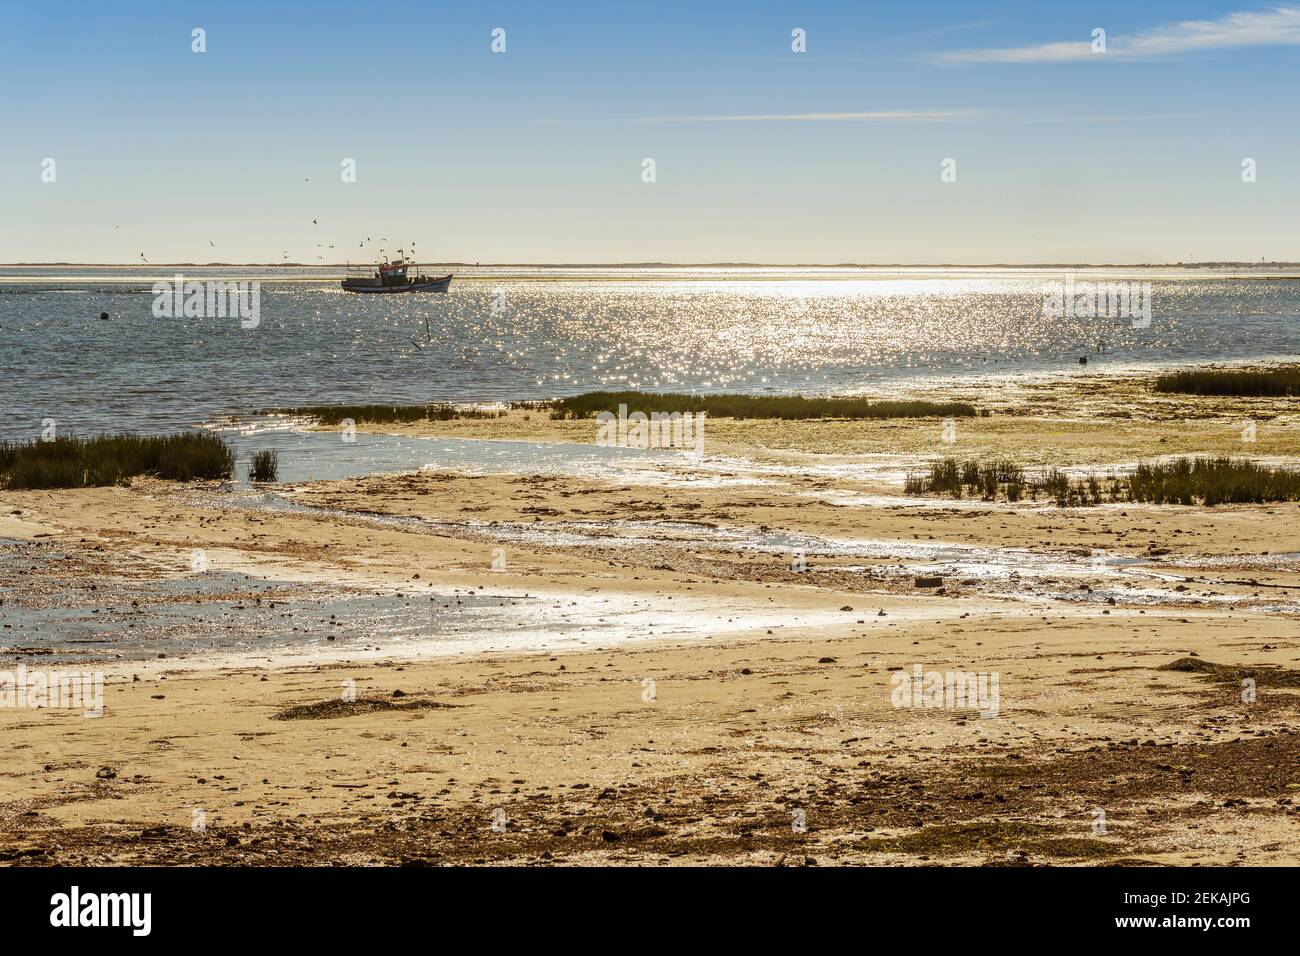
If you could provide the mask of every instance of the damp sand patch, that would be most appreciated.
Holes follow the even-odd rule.
[[[1096,837],[1068,836],[1064,827],[1047,824],[1018,821],[978,821],[932,825],[896,838],[862,840],[861,847],[886,852],[928,856],[949,856],[963,854],[1003,855],[1011,853],[1060,859],[1106,858],[1132,852],[1132,848]]]
[[[1158,670],[1198,674],[1205,680],[1214,683],[1237,684],[1246,679],[1253,679],[1261,686],[1277,688],[1289,688],[1300,687],[1300,671],[1288,669],[1275,665],[1230,665],[1218,664],[1198,658],[1184,657],[1159,667]]]
[[[296,705],[277,712],[271,719],[278,720],[323,720],[357,716],[378,712],[399,711],[415,711],[433,709],[454,709],[460,706],[426,699],[393,699],[374,697],[367,697],[349,701],[340,698],[315,703]]]
[[[335,583],[264,578],[241,573],[211,570],[180,574],[135,555],[97,552],[52,543],[0,542],[0,659],[37,656],[52,662],[167,659],[327,652],[354,654],[379,648],[395,651],[440,640],[452,650],[495,634],[535,628],[542,601],[518,595],[483,595],[451,590],[380,589]],[[585,621],[556,625],[563,631],[578,630]]]

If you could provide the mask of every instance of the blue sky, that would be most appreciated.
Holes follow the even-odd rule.
[[[1300,260],[1300,105],[1300,3],[1129,2],[729,3],[264,3],[260,2],[7,4],[1,32],[0,261],[277,261],[358,260],[414,242],[423,261],[544,262],[1122,262],[1268,258]],[[207,53],[191,52],[191,30],[206,30]],[[491,31],[506,30],[506,53],[491,52]],[[339,178],[344,158],[356,159],[357,182]],[[806,30],[807,53],[791,51],[794,28]],[[1093,29],[1106,30],[1107,52],[1091,51]],[[941,163],[956,159],[956,182],[941,182]],[[1245,158],[1256,160],[1257,182],[1241,182]],[[42,160],[55,160],[55,182],[42,182]],[[655,160],[655,182],[641,181],[645,158]]]

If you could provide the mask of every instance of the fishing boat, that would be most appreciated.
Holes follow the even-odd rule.
[[[431,277],[419,272],[410,258],[403,257],[395,260],[384,260],[375,267],[373,273],[362,276],[349,275],[342,280],[342,289],[349,292],[386,294],[416,292],[444,293],[448,291],[453,274]],[[416,276],[408,275],[408,269],[417,269]]]

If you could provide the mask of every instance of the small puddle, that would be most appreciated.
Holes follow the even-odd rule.
[[[352,478],[425,469],[454,470],[477,474],[516,473],[570,475],[580,477],[628,477],[629,481],[681,458],[679,452],[581,444],[384,435],[360,432],[346,437],[341,431],[305,431],[296,419],[281,427],[238,425],[207,425],[234,446],[237,458],[236,475],[243,486],[249,459],[255,451],[272,450],[277,452],[279,482],[291,483]]]

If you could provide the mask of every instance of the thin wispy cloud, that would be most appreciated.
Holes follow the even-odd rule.
[[[1148,113],[1144,114],[1115,114],[1075,115],[1067,114],[1048,116],[1036,115],[1010,116],[995,119],[996,122],[1025,125],[1038,124],[1065,125],[1088,124],[1171,122],[1184,121],[1203,121],[1212,117],[1202,113]]]
[[[826,112],[789,114],[740,114],[705,116],[671,116],[624,118],[551,118],[534,120],[538,124],[561,125],[713,123],[777,122],[932,122],[974,120],[1002,124],[1086,124],[1196,120],[1206,119],[1205,114],[1187,113],[1104,114],[1086,115],[1025,113],[1015,110],[993,109],[956,109],[925,111]]]
[[[807,61],[824,64],[829,63],[878,64],[887,59],[899,59],[899,48],[958,32],[981,29],[996,25],[1000,20],[989,19],[951,24],[915,33],[879,38],[871,43],[861,55],[822,55],[818,53],[806,54]],[[793,64],[805,57],[794,58],[785,55],[769,58],[775,62]],[[921,54],[908,54],[906,58],[914,58]]]
[[[778,114],[743,114],[662,116],[652,117],[567,119],[553,118],[535,120],[543,124],[660,124],[687,123],[754,123],[777,122],[940,122],[967,119],[981,115],[983,110],[905,110],[850,112],[817,112]]]
[[[1170,23],[1131,35],[1109,37],[1105,53],[1094,52],[1090,38],[1008,48],[967,49],[936,54],[931,59],[943,63],[1054,63],[1063,62],[1149,59],[1210,50],[1225,50],[1255,47],[1300,45],[1300,6],[1280,6],[1264,11],[1244,11],[1231,13],[1214,20],[1193,20]]]
[[[979,20],[948,24],[920,32],[889,38],[886,42],[893,43],[936,38],[958,32],[980,29],[994,25],[1000,21],[993,19]]]

